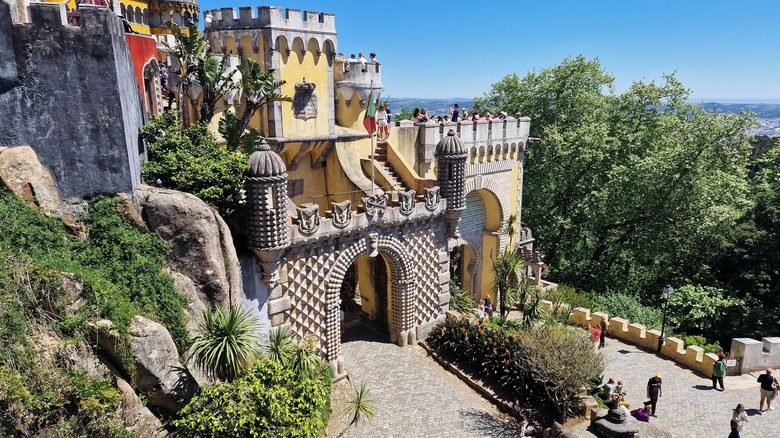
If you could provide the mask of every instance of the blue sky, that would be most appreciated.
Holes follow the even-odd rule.
[[[335,13],[338,36],[338,51],[348,54],[374,51],[383,66],[384,95],[395,97],[444,98],[480,96],[507,74],[514,73],[524,76],[528,71],[554,66],[565,58],[581,54],[600,60],[605,70],[615,76],[616,91],[622,92],[635,80],[655,81],[666,73],[674,73],[693,93],[693,100],[715,99],[760,102],[780,102],[780,0],[596,0],[476,1],[444,0],[432,2],[360,1],[290,1],[200,0],[201,9],[263,5]]]

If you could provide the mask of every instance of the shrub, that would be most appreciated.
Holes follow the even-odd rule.
[[[518,396],[528,391],[534,391],[544,396],[562,420],[577,407],[578,395],[582,387],[587,385],[590,379],[601,374],[604,368],[602,356],[594,351],[588,334],[582,330],[557,324],[548,324],[528,330],[518,330],[516,323],[494,318],[485,324],[474,324],[466,318],[449,318],[436,326],[430,333],[428,340],[439,352],[452,355],[468,364],[477,365],[482,378],[493,379],[501,385],[508,388]]]
[[[727,297],[722,289],[711,287],[686,285],[678,289],[669,302],[668,315],[668,324],[683,333],[705,336],[709,339],[718,339],[726,341],[732,336],[734,322],[742,320],[742,315],[746,306],[742,299]]]
[[[451,295],[450,304],[451,308],[465,315],[472,315],[477,306],[473,296],[468,292],[457,287],[453,287],[451,283],[450,291]]]
[[[241,436],[264,437],[318,437],[324,430],[330,396],[330,379],[295,376],[294,372],[279,362],[266,360],[257,363],[241,377],[232,383],[217,384],[205,390],[180,411],[180,418],[174,421],[174,425],[179,428],[179,437],[234,437]]]
[[[722,353],[723,351],[722,347],[720,346],[719,342],[709,343],[704,336],[691,335],[693,336],[686,336],[683,338],[684,344],[684,348],[693,345],[698,346],[703,348],[706,353]]]
[[[617,293],[611,293],[603,295],[592,295],[593,306],[591,310],[604,312],[611,316],[617,316],[633,322],[644,324],[647,329],[660,329],[662,324],[662,318],[663,314],[661,308],[645,306],[637,298],[629,295]]]
[[[247,155],[239,150],[230,150],[218,144],[206,123],[195,124],[180,130],[178,117],[170,112],[162,116],[154,118],[149,124],[141,129],[141,136],[146,142],[149,153],[149,159],[142,168],[142,177],[149,184],[190,193],[215,206],[223,216],[230,216],[238,207],[239,192],[243,185],[245,170],[247,166]]]

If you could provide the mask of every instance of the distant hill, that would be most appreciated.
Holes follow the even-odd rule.
[[[780,137],[780,103],[762,103],[704,102],[700,104],[709,112],[718,112],[738,114],[742,111],[749,111],[754,113],[759,122],[760,126],[753,130],[754,134]],[[448,110],[454,103],[458,103],[460,107],[469,110],[473,105],[473,98],[464,98],[389,98],[390,108],[395,113],[400,113],[403,106],[411,111],[415,108],[425,108],[429,115],[443,115],[448,114]]]

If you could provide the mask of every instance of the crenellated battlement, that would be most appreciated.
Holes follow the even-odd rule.
[[[336,34],[335,15],[331,13],[322,13],[314,11],[303,11],[289,8],[285,9],[269,6],[260,6],[256,8],[250,7],[241,7],[237,10],[233,8],[224,8],[204,11],[205,31],[268,28],[306,32],[327,33]]]

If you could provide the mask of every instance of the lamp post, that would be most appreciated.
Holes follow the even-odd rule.
[[[658,340],[657,353],[660,353],[663,345],[665,341],[664,333],[665,329],[666,316],[667,314],[668,304],[672,297],[675,291],[670,285],[666,285],[662,290],[661,299],[665,301],[662,321],[662,325],[661,334]]]

